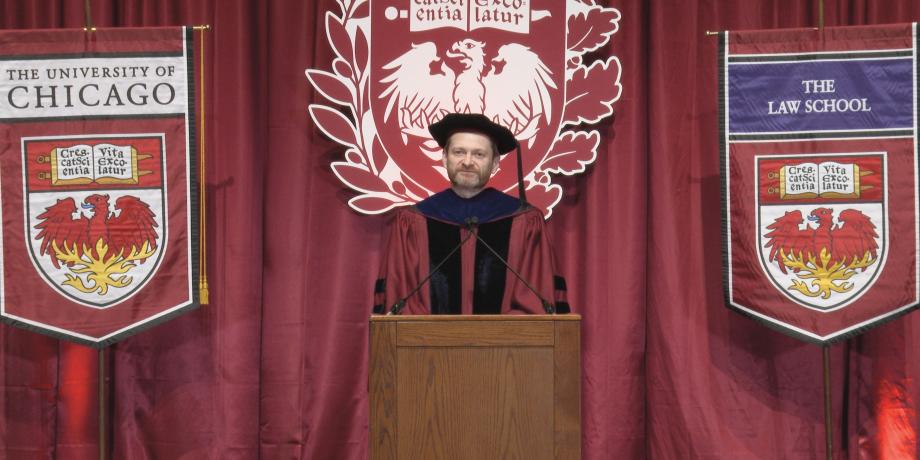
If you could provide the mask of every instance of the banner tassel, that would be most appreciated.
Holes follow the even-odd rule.
[[[200,46],[199,57],[200,80],[199,80],[201,100],[200,104],[199,155],[200,160],[199,175],[199,191],[200,195],[199,218],[200,222],[199,229],[199,240],[200,245],[199,256],[199,303],[206,306],[209,302],[209,290],[207,278],[206,260],[206,183],[205,164],[205,71],[204,64],[205,42],[205,33],[210,27],[199,29],[199,42]]]

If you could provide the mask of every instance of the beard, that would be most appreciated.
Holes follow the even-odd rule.
[[[455,167],[453,168],[448,168],[448,176],[451,183],[455,186],[471,190],[476,190],[484,188],[490,178],[490,174],[484,170],[473,168],[467,168]]]

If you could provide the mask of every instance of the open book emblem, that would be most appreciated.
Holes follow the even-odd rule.
[[[761,265],[775,286],[797,303],[817,310],[828,311],[843,307],[869,289],[883,268],[887,251],[886,160],[885,153],[864,154],[757,157],[758,245]]]
[[[48,284],[70,299],[97,308],[109,307],[129,297],[150,279],[159,265],[166,238],[165,189],[163,139],[161,134],[118,136],[104,135],[69,137],[25,138],[23,142],[23,177],[26,212],[25,235],[32,262]]]
[[[139,176],[149,174],[153,171],[148,170],[142,171],[138,169],[138,161],[152,158],[151,154],[144,154],[138,155],[137,149],[129,145],[115,145],[107,143],[101,143],[96,145],[80,144],[63,147],[56,147],[52,149],[49,156],[36,158],[38,162],[46,161],[50,163],[51,168],[50,177],[52,185],[89,184],[137,184]]]

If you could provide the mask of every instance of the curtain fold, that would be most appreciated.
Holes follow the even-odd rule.
[[[329,167],[344,151],[310,122],[308,105],[325,102],[303,75],[306,68],[329,69],[333,55],[324,33],[326,11],[339,11],[335,0],[194,0],[91,0],[96,27],[211,24],[206,47],[208,245],[211,304],[110,347],[111,404],[108,410],[112,459],[250,459],[257,458],[358,459],[367,458],[367,320],[387,217],[358,215],[345,204],[354,194],[339,182]],[[724,308],[722,296],[716,40],[704,31],[809,27],[818,23],[816,1],[624,0],[602,2],[621,11],[620,28],[604,51],[620,57],[623,91],[613,120],[597,124],[602,136],[597,159],[584,174],[558,179],[565,193],[548,224],[574,311],[583,315],[582,346],[583,453],[585,459],[636,458],[671,459],[811,459],[825,455],[821,349],[779,334]],[[0,325],[0,458],[97,458],[96,351]],[[831,348],[835,447],[839,458],[914,458],[917,452],[920,315],[911,314]],[[83,27],[83,0],[0,1],[0,28]],[[913,0],[827,0],[826,26],[920,20],[920,7]]]

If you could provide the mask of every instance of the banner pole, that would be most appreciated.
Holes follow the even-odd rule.
[[[818,26],[819,30],[824,30],[825,17],[824,19],[825,13],[824,4],[824,0],[818,0]]]
[[[91,11],[91,7],[90,0],[85,0],[84,5],[84,14],[85,30],[95,30],[92,24]]]
[[[106,396],[105,386],[106,388],[105,377],[105,348],[98,349],[98,376],[99,420],[99,456],[100,460],[106,460],[106,416],[105,418],[106,404],[105,400]]]
[[[831,405],[832,401],[831,394],[830,371],[830,365],[829,344],[822,345],[823,355],[824,393],[824,410],[825,426],[826,448],[826,456],[827,460],[832,460],[833,448],[832,421],[832,409]]]

